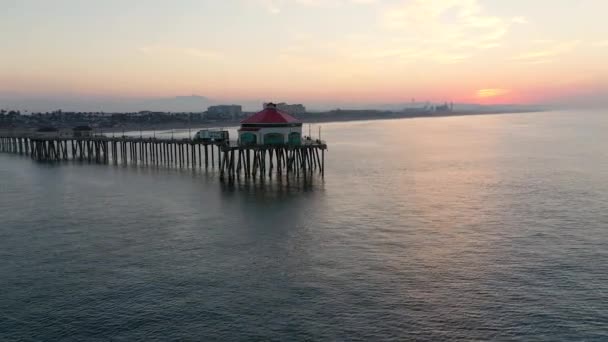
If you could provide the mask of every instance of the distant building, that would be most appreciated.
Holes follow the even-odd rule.
[[[296,104],[278,103],[276,106],[278,110],[285,112],[291,115],[296,115],[306,113],[306,109],[304,105],[300,104]],[[264,106],[265,106],[269,103],[265,103]]]
[[[451,105],[446,102],[442,105],[437,105],[435,108],[435,112],[451,112],[453,109],[453,105]]]
[[[278,109],[276,104],[271,103],[266,103],[265,109],[241,121],[241,127],[238,132],[240,144],[247,145],[281,145],[285,144],[298,145],[302,143],[302,122],[293,117],[287,113]]]
[[[242,116],[242,106],[238,105],[219,105],[215,106],[209,106],[205,118],[208,119],[212,119],[216,120],[223,119],[229,119],[236,120]]]

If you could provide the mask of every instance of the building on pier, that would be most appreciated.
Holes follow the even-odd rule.
[[[89,126],[83,125],[85,126],[77,126],[73,128],[73,135],[75,138],[86,137],[91,137],[92,135],[93,129]]]
[[[300,145],[302,141],[302,122],[288,114],[278,109],[276,104],[268,102],[263,110],[241,121],[241,127],[238,132],[240,145]]]
[[[58,130],[57,128],[48,126],[49,127],[42,127],[38,129],[34,132],[37,137],[56,137],[60,135]]]

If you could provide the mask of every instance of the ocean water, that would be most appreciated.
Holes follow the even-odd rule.
[[[608,341],[608,112],[552,112],[546,113],[452,117],[323,124],[322,134],[329,144],[325,179],[314,177],[310,183],[284,182],[221,184],[214,171],[93,165],[75,163],[39,164],[20,156],[0,154],[0,341],[287,341],[310,340],[352,341],[399,340],[441,341],[468,340],[577,341]]]

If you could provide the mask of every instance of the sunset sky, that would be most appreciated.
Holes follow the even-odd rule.
[[[51,96],[160,97],[196,94],[218,99],[277,99],[289,101],[393,102],[419,100],[489,103],[542,103],[581,98],[600,98],[608,93],[608,0],[209,0],[52,0],[0,0],[0,94],[4,97]]]

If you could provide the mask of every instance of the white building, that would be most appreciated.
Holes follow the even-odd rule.
[[[206,117],[208,119],[230,119],[235,120],[242,116],[242,106],[238,105],[219,105],[213,106],[208,107]]]
[[[306,109],[304,105],[300,104],[289,104],[285,103],[281,102],[283,103],[277,103],[276,106],[279,110],[287,113],[291,115],[296,115],[306,113]],[[265,102],[264,106],[268,105]]]
[[[302,122],[288,114],[278,109],[276,105],[272,103],[265,104],[265,109],[241,121],[241,127],[238,132],[239,136],[239,143],[245,145],[280,145],[284,144],[295,145],[300,145],[302,141]]]

